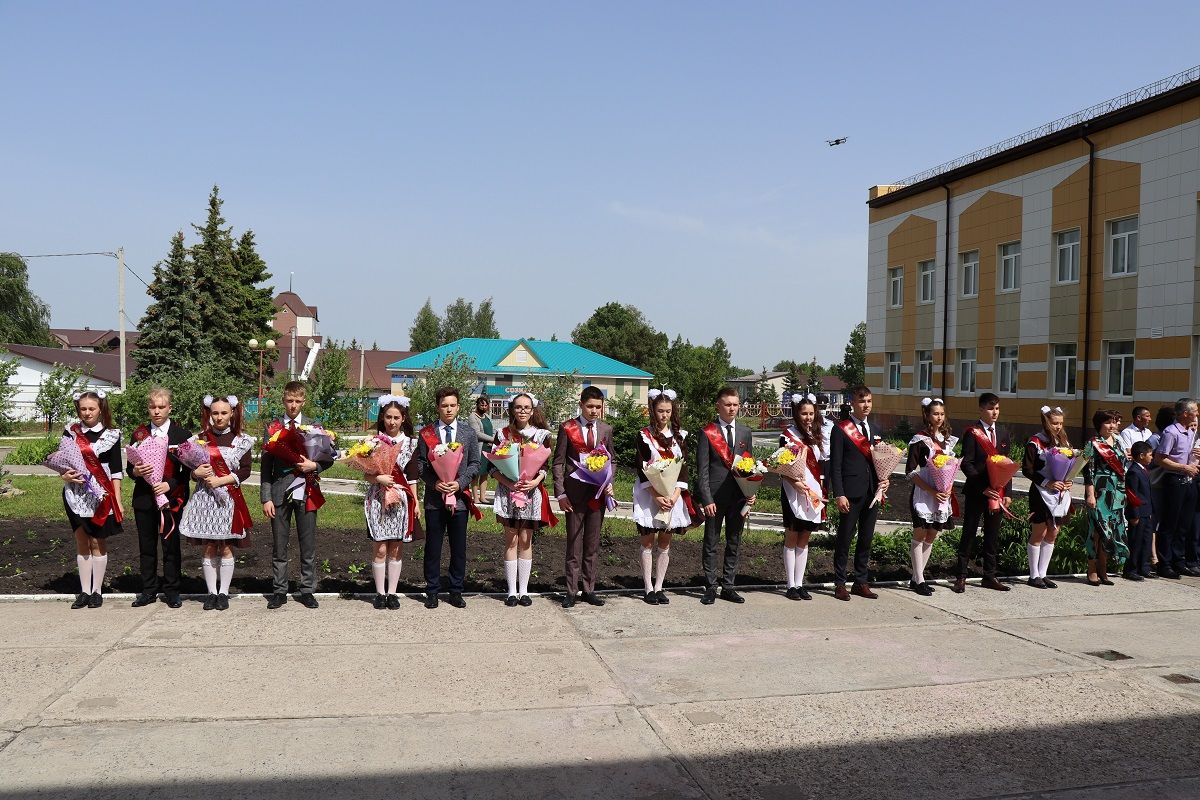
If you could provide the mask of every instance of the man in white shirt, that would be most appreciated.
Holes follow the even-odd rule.
[[[1152,416],[1150,410],[1144,406],[1135,406],[1132,411],[1133,419],[1132,423],[1119,433],[1119,437],[1126,454],[1130,453],[1134,442],[1149,440],[1153,433],[1150,427]]]

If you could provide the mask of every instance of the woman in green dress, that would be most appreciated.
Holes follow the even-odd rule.
[[[1083,472],[1088,518],[1088,532],[1086,546],[1088,561],[1088,583],[1094,586],[1114,584],[1107,576],[1107,563],[1110,558],[1121,564],[1128,556],[1124,510],[1126,501],[1124,477],[1128,462],[1122,445],[1117,435],[1121,420],[1120,414],[1114,410],[1100,409],[1092,418],[1097,435],[1086,444],[1082,452],[1089,461]]]

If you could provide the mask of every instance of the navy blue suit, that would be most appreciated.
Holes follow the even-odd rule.
[[[1130,554],[1124,568],[1125,574],[1137,573],[1143,576],[1150,575],[1150,556],[1153,526],[1154,507],[1150,481],[1147,469],[1135,462],[1129,466],[1125,477],[1126,487],[1141,503],[1135,507],[1132,502],[1126,502],[1125,513],[1128,524],[1128,543]]]

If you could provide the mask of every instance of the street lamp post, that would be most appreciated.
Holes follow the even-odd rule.
[[[264,356],[267,351],[274,349],[276,344],[274,340],[268,339],[263,343],[263,347],[259,348],[259,341],[255,338],[251,338],[248,342],[251,351],[259,353],[258,390],[258,399],[259,403],[257,413],[261,414],[262,403],[264,396]]]

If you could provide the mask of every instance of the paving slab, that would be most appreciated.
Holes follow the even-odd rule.
[[[1200,733],[1200,707],[1181,708],[1141,681],[1127,681],[1127,673],[1092,672],[960,685],[795,697],[675,704],[642,709],[672,749],[684,754],[695,775],[730,800],[909,797],[934,798],[991,797],[1021,792],[1059,790],[1108,782],[1170,779],[1194,776],[1195,739]]]
[[[633,708],[599,708],[379,717],[368,721],[344,719],[179,723],[118,723],[26,731],[0,753],[0,775],[21,775],[21,790],[0,787],[0,799],[41,793],[63,800],[105,800],[252,797],[267,800],[314,796],[329,800],[504,798],[701,798],[705,796],[662,744],[647,723]],[[137,757],[130,757],[130,742],[137,742]]]
[[[0,602],[0,648],[35,647],[109,647],[121,639],[130,631],[155,614],[156,606],[133,609],[128,602],[107,601],[101,609],[71,609],[68,600],[59,602],[41,601],[30,603]]]
[[[1139,668],[1168,665],[1200,665],[1200,639],[1193,634],[1200,626],[1200,611],[1163,611],[1153,613],[1001,620],[989,623],[991,627],[1070,653],[1096,660],[1099,664],[1113,668]]]
[[[393,713],[420,713],[623,704],[627,701],[592,651],[583,643],[558,641],[545,643],[465,643],[315,646],[177,647],[136,647],[111,652],[44,713],[47,720],[70,721],[368,716]]]
[[[1200,777],[1193,776],[1174,779],[1155,780],[1087,787],[1083,788],[1015,795],[1005,795],[1003,800],[1143,800],[1148,797],[1157,800],[1194,800],[1200,796]]]
[[[1187,609],[1200,609],[1200,592],[1197,588],[1162,579],[1135,583],[1116,578],[1113,586],[1091,587],[1081,580],[1061,579],[1057,581],[1058,588],[1050,590],[1035,589],[1022,582],[1013,582],[1011,592],[999,592],[970,584],[962,595],[940,588],[927,598],[908,592],[912,600],[973,620],[1092,615]]]
[[[869,601],[856,599],[849,603],[835,600],[830,593],[814,592],[812,601],[791,601],[778,592],[747,591],[742,593],[747,602],[739,605],[719,600],[711,606],[702,606],[698,596],[670,593],[671,603],[667,606],[649,606],[639,597],[619,596],[610,598],[603,609],[574,608],[567,615],[574,626],[584,637],[591,639],[622,639],[651,637],[712,635],[735,631],[782,629],[817,629],[944,624],[957,618],[934,607],[914,603],[898,591],[890,593],[887,601]]]
[[[187,603],[179,610],[165,609],[128,637],[128,642],[142,646],[166,646],[173,647],[262,645],[430,643],[445,642],[530,642],[579,639],[577,633],[562,613],[561,607],[550,598],[536,598],[530,607],[506,608],[501,600],[490,597],[469,597],[467,609],[456,609],[443,602],[436,611],[423,608],[423,599],[402,598],[400,610],[380,611],[364,600],[323,599],[320,608],[311,610],[293,601],[276,610],[266,610],[265,601],[258,595],[232,598],[228,611],[200,613],[198,607]]]
[[[38,714],[52,699],[78,682],[98,656],[104,652],[104,648],[86,648],[80,647],[58,648],[43,647],[39,648],[0,648],[0,719],[0,727],[11,729],[35,721]]]
[[[959,623],[946,625],[818,630],[769,630],[708,636],[594,641],[592,645],[639,704],[648,704],[785,695],[802,695],[931,684],[950,684],[1085,669],[1100,669],[1086,662],[981,626]]]

